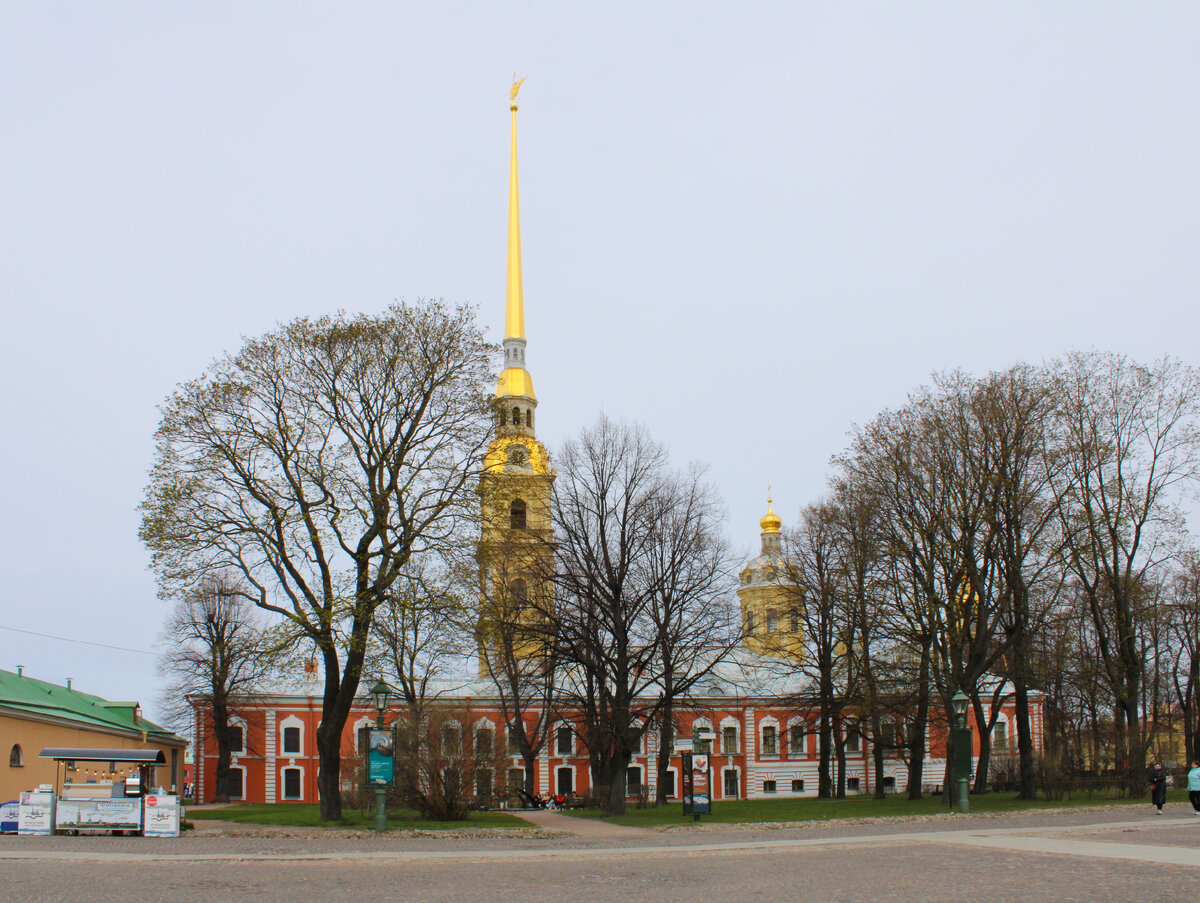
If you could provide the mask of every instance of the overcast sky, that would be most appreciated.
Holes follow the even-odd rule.
[[[539,436],[553,448],[604,413],[644,422],[680,462],[707,461],[729,507],[731,537],[753,550],[769,484],[785,523],[823,493],[830,455],[844,448],[849,428],[902,401],[934,371],[961,367],[976,373],[1088,347],[1198,361],[1200,247],[1200,4],[1192,3],[461,3],[7,3],[0,7],[0,297],[3,301],[0,422],[0,667],[156,708],[155,656],[36,637],[18,629],[154,653],[165,614],[136,531],[161,400],[219,354],[287,319],[432,297],[475,304],[498,342],[503,326],[509,86],[513,71],[528,78],[520,97],[521,188],[528,360],[539,394]]]

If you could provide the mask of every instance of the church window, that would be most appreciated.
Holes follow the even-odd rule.
[[[561,756],[571,755],[573,751],[573,741],[571,727],[563,725],[557,728],[556,735],[556,753]]]
[[[751,611],[746,613],[745,618],[745,630],[747,635],[753,634],[755,630],[755,617],[754,612]]]
[[[299,727],[292,726],[284,727],[283,734],[283,753],[287,755],[298,755],[301,751],[301,731]]]
[[[527,512],[526,503],[521,499],[514,499],[510,504],[510,528],[522,530],[526,529],[527,521]]]
[[[507,424],[507,413],[505,409],[501,408],[499,414],[499,421],[502,426]]]
[[[526,409],[526,422],[529,427],[533,427],[533,409]]]
[[[300,768],[290,767],[283,769],[283,798],[292,800],[301,799],[301,781],[302,773]]]
[[[766,614],[767,618],[767,633],[772,634],[778,632],[778,612],[774,609],[768,609]]]
[[[777,735],[775,726],[768,725],[763,727],[762,732],[762,754],[768,756],[773,756],[778,754],[777,749]]]
[[[510,592],[512,599],[516,602],[522,603],[526,601],[528,596],[527,583],[523,578],[515,578],[510,585]]]
[[[480,800],[488,800],[492,794],[492,772],[487,769],[478,769],[475,774],[475,787],[476,797]]]
[[[790,725],[789,736],[789,754],[793,756],[803,756],[806,751],[806,726],[803,722]]]
[[[520,409],[514,406],[513,411],[513,426],[521,426],[521,416]]]
[[[800,629],[799,620],[799,612],[794,609],[789,612],[789,628],[792,633],[798,633]]]
[[[846,737],[846,751],[856,753],[860,752],[862,736],[860,727],[856,723],[850,725]]]
[[[490,759],[494,757],[494,731],[488,727],[483,727],[476,730],[475,735],[475,758],[480,762]]]
[[[725,726],[722,731],[722,753],[729,755],[736,754],[738,749],[737,738],[737,728],[734,726]]]
[[[442,751],[444,756],[448,758],[454,758],[460,755],[462,743],[460,727],[456,722],[450,722],[443,725],[441,731]]]
[[[22,747],[18,744],[14,744],[10,750],[9,767],[24,767]]]

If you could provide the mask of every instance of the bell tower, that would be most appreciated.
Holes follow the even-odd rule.
[[[535,413],[538,406],[532,379],[526,367],[526,340],[524,320],[517,144],[517,94],[524,79],[515,81],[510,92],[511,130],[504,355],[504,364],[494,397],[494,435],[487,452],[479,489],[482,509],[481,535],[477,553],[481,577],[479,618],[477,628],[480,676],[491,674],[496,657],[533,659],[543,647],[537,628],[548,600],[550,571],[553,565],[553,535],[550,506],[554,475],[545,446],[536,439]]]
[[[752,651],[761,654],[796,658],[802,656],[804,647],[803,618],[803,599],[792,568],[784,557],[781,532],[782,520],[774,511],[768,498],[768,511],[760,521],[761,537],[761,554],[746,563],[740,572],[738,590],[743,626],[743,645]]]

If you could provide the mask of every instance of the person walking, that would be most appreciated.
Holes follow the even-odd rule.
[[[1166,800],[1166,772],[1161,762],[1155,762],[1148,771],[1147,778],[1151,786],[1152,800],[1157,809],[1157,814],[1162,815],[1163,806]]]
[[[1200,816],[1200,761],[1193,761],[1187,777],[1188,783],[1188,791],[1189,799],[1196,815]]]

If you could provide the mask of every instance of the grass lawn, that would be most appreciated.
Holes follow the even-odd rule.
[[[938,798],[910,801],[902,796],[890,796],[881,802],[865,795],[840,800],[819,800],[815,798],[714,801],[712,813],[701,817],[701,822],[736,823],[814,821],[836,819],[939,814],[950,811]],[[1116,798],[1105,792],[1076,794],[1071,800],[1026,802],[1014,800],[1010,793],[972,795],[969,809],[974,813],[999,813],[1041,809],[1096,805],[1127,804],[1151,808],[1148,795],[1140,799]],[[692,816],[683,816],[681,802],[674,802],[664,806],[628,810],[625,815],[608,817],[613,823],[643,827],[693,824]],[[604,818],[600,810],[565,810],[568,815],[587,818]],[[1187,801],[1186,790],[1168,790],[1168,803]]]
[[[374,810],[364,813],[357,809],[343,808],[342,820],[338,822],[325,822],[320,819],[319,804],[235,804],[226,807],[187,811],[186,816],[188,820],[218,820],[249,824],[310,827],[350,827],[370,829],[374,827]],[[529,827],[528,823],[504,812],[473,812],[468,820],[444,822],[423,820],[413,809],[388,807],[388,829],[443,830],[447,829]]]

